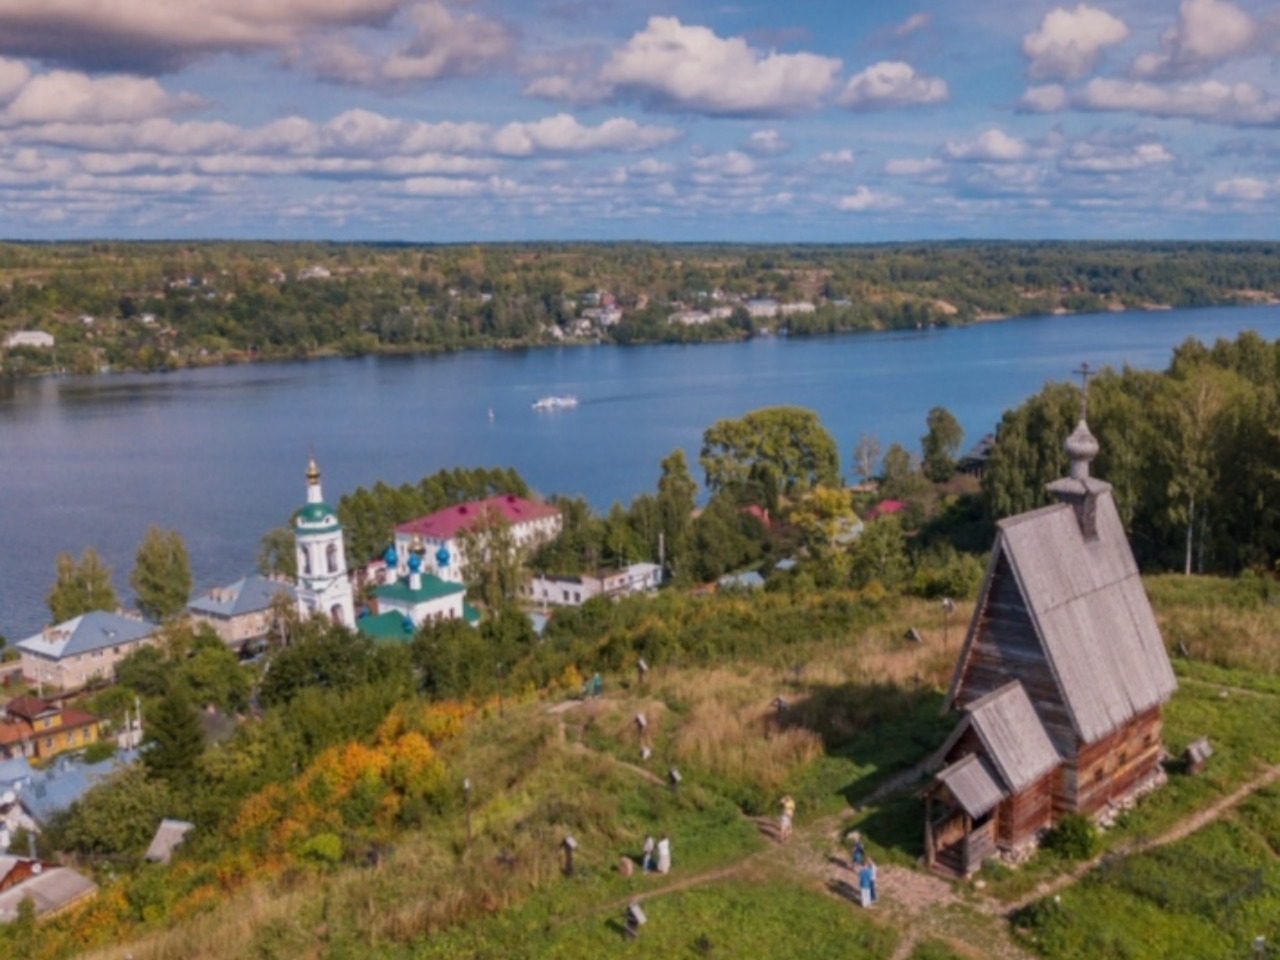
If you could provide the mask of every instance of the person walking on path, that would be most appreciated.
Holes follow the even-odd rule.
[[[779,837],[781,842],[786,842],[791,835],[792,823],[796,805],[794,801],[790,795],[785,795],[781,801],[782,812],[780,818],[780,822]]]
[[[592,682],[593,697],[597,699],[601,696],[602,681],[600,675],[597,671],[594,676]]]
[[[873,902],[872,893],[872,877],[870,865],[864,865],[858,870],[859,881],[860,903],[863,908],[869,908]]]
[[[653,836],[647,836],[643,846],[642,872],[646,873],[651,871],[653,864],[653,859],[655,847],[655,842]]]
[[[668,874],[671,868],[671,861],[670,842],[668,836],[664,833],[657,845],[657,869],[660,874]]]
[[[877,901],[877,867],[873,858],[868,857],[866,862],[869,873],[869,879],[870,899],[873,904]]]
[[[856,871],[862,865],[864,857],[864,850],[862,841],[859,832],[853,832],[853,842],[851,854],[851,860],[853,868]]]

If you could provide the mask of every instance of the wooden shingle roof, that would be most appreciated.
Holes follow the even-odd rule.
[[[970,817],[977,819],[993,809],[1007,796],[1007,792],[998,783],[995,773],[985,759],[975,754],[969,754],[938,772],[937,779],[946,786],[955,800]]]
[[[967,705],[964,718],[937,754],[940,763],[968,729],[973,729],[981,740],[987,757],[1005,787],[1012,793],[1021,792],[1062,762],[1032,705],[1021,682],[1015,680]]]
[[[1072,505],[1060,503],[1000,521],[987,584],[1000,556],[1007,558],[1066,706],[1075,732],[1086,743],[1096,742],[1142,712],[1167,700],[1176,689],[1176,680],[1108,484],[1088,480],[1096,489],[1097,538],[1085,538]],[[979,620],[974,616],[948,697],[948,707],[956,696]]]

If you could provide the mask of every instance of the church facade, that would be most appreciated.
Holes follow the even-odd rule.
[[[962,713],[960,724],[934,758],[935,779],[926,793],[926,859],[931,867],[961,876],[973,871],[989,856],[1030,845],[1065,812],[1091,816],[1161,781],[1161,707],[1176,690],[1176,680],[1108,484],[1089,475],[1089,464],[1100,450],[1081,411],[1080,421],[1064,446],[1071,463],[1069,475],[1048,486],[1058,503],[1001,521],[973,617],[943,706]]]

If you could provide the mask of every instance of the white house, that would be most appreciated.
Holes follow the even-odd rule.
[[[761,319],[774,318],[778,312],[778,306],[776,300],[765,298],[763,299],[753,299],[746,302],[745,307],[748,313],[752,318]]]
[[[80,688],[95,680],[114,680],[115,665],[143,645],[149,643],[156,626],[142,619],[104,611],[91,611],[46,629],[40,633],[17,642],[15,646],[20,652],[23,675],[28,684],[59,688],[64,690]]]
[[[510,495],[499,495],[483,500],[458,504],[395,527],[394,546],[396,557],[395,575],[400,578],[409,572],[409,557],[420,550],[423,563],[422,572],[452,583],[462,583],[466,560],[459,540],[465,532],[492,521],[506,522],[517,548],[530,551],[556,537],[562,528],[562,516],[556,507]]]
[[[780,305],[777,311],[780,315],[786,316],[816,313],[816,307],[812,302],[801,301],[800,302],[788,303]]]
[[[5,348],[26,347],[50,348],[55,345],[55,338],[49,333],[42,331],[19,331],[11,334],[5,339]]]
[[[540,575],[533,578],[525,589],[526,597],[537,604],[555,606],[579,606],[596,596],[610,597],[631,595],[657,589],[662,583],[662,570],[659,565],[650,563],[635,563],[621,570],[602,572],[596,575],[567,576]]]
[[[227,586],[214,587],[200,594],[187,605],[187,612],[194,621],[208,623],[228,645],[238,649],[267,635],[272,625],[272,601],[282,594],[291,605],[296,605],[296,592],[293,585],[284,581],[271,579],[254,574],[243,578]]]

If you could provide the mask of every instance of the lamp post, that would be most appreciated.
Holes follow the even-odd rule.
[[[942,598],[942,604],[944,620],[944,652],[948,649],[949,619],[955,608],[954,602],[948,597]]]

